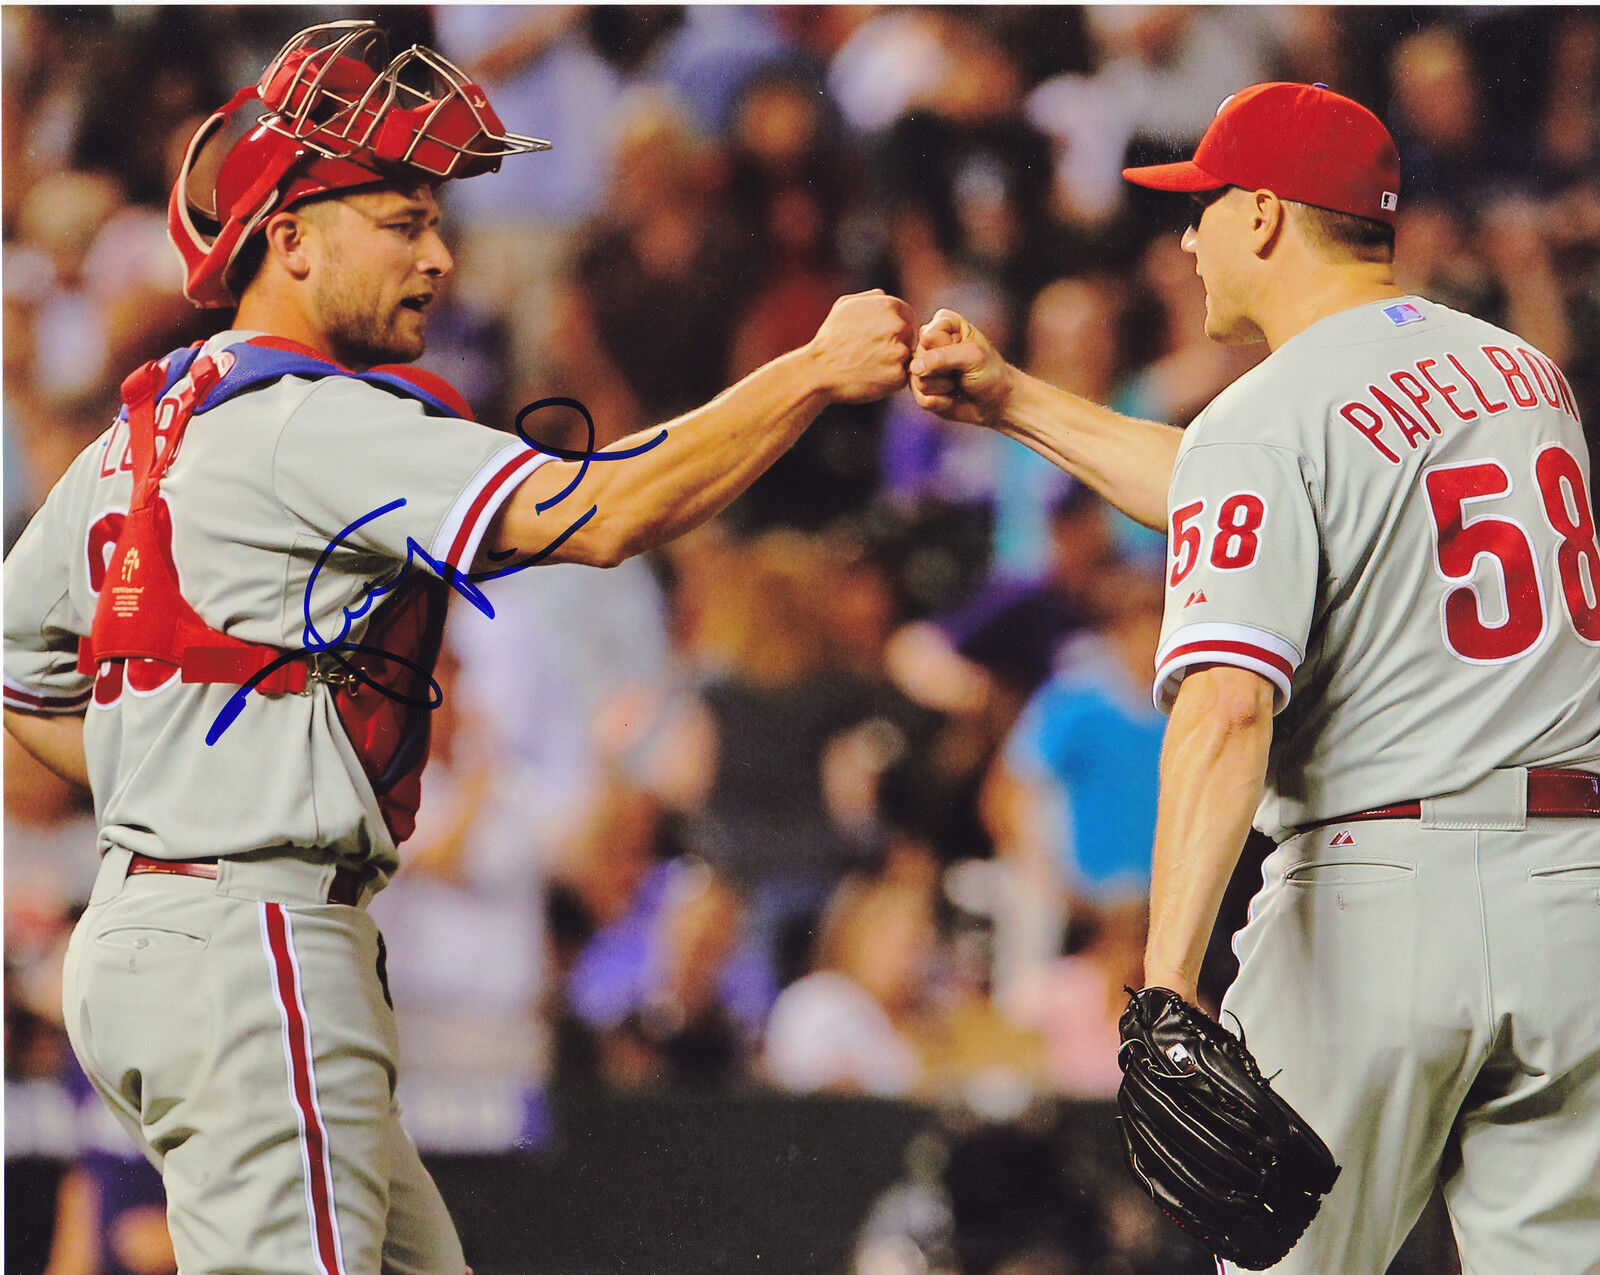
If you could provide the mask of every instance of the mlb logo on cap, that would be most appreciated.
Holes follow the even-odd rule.
[[[1385,307],[1383,312],[1396,327],[1425,320],[1425,316],[1416,305],[1406,302]]]

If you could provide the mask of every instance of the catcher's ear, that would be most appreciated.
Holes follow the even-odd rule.
[[[298,208],[275,213],[266,223],[262,232],[266,240],[268,255],[276,258],[281,267],[295,279],[302,280],[309,274],[313,257],[311,241],[316,223],[313,218],[305,215]]]

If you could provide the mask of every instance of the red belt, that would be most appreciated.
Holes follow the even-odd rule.
[[[136,853],[132,855],[127,870],[128,876],[149,873],[201,878],[215,880],[218,876],[218,861],[214,859],[192,860],[187,861],[158,859]],[[348,906],[358,906],[366,875],[362,870],[342,865],[336,869],[326,896],[328,902]]]
[[[1527,812],[1528,817],[1557,817],[1600,818],[1600,776],[1586,771],[1558,769],[1530,769],[1528,773]],[[1348,814],[1309,825],[1306,830],[1347,822],[1389,819],[1413,819],[1421,817],[1421,801],[1410,801]]]

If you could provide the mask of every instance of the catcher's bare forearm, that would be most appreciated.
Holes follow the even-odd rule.
[[[523,552],[551,541],[565,520],[591,506],[597,513],[549,559],[608,567],[695,527],[724,508],[793,443],[829,400],[799,352],[761,368],[710,404],[668,424],[628,437],[602,452],[568,500],[555,501],[578,463],[552,463],[531,475],[513,495],[488,539],[490,549]],[[624,461],[606,463],[605,452],[635,450],[660,433],[662,442]]]
[[[1261,798],[1272,732],[1273,686],[1249,670],[1219,665],[1192,671],[1182,682],[1171,715],[1163,747],[1151,893],[1151,924],[1146,953],[1145,984],[1171,988],[1192,1001],[1195,997],[1200,967],[1221,900]]]
[[[4,712],[5,728],[24,749],[59,777],[88,790],[90,785],[83,743],[84,717],[80,714],[47,715],[26,713],[6,708]]]
[[[1009,399],[998,428],[1082,480],[1120,510],[1143,525],[1165,531],[1167,494],[1182,432],[1164,424],[1123,415],[1019,371],[1014,371]]]
[[[873,401],[903,387],[915,334],[906,303],[875,290],[839,299],[811,342],[762,366],[703,406],[657,428],[645,430],[600,451],[592,464],[558,460],[533,471],[507,500],[485,538],[486,561],[555,544],[546,560],[609,566],[686,533],[718,514],[789,448],[823,408],[831,404]],[[573,517],[588,508],[594,514],[574,526]],[[607,454],[621,452],[627,459],[611,460]]]

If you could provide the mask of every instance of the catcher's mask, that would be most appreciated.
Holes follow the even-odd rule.
[[[390,60],[385,35],[370,21],[340,21],[307,28],[291,38],[256,83],[243,89],[199,128],[190,143],[169,201],[168,229],[186,267],[185,295],[199,307],[229,306],[239,301],[229,274],[247,241],[275,213],[313,195],[388,180],[440,181],[497,171],[504,156],[549,149],[551,142],[507,132],[481,88],[444,57],[416,44]],[[195,199],[196,169],[209,142],[218,141],[238,111],[257,100],[263,111],[252,127],[228,147],[216,175],[211,210]]]

